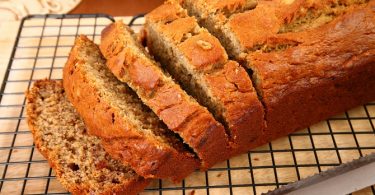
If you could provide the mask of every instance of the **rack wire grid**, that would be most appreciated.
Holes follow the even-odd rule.
[[[101,30],[108,24],[115,20],[111,16],[100,14],[94,15],[36,15],[27,17],[22,20],[1,88],[0,101],[0,194],[69,194],[66,190],[58,183],[48,163],[34,147],[32,136],[28,129],[25,114],[25,99],[24,92],[31,87],[35,80],[44,78],[57,79],[62,79],[62,70],[75,37],[79,34],[86,34],[98,44]],[[375,152],[375,103],[368,103],[307,128],[219,164],[205,172],[195,172],[179,184],[174,184],[167,181],[156,180],[141,194],[260,194],[287,184],[310,176],[368,154]],[[133,17],[129,24],[132,28],[139,29],[144,21],[142,17]],[[374,186],[357,193],[364,194],[375,194]]]

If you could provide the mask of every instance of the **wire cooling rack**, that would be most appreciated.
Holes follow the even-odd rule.
[[[96,14],[98,15],[40,15],[27,17],[22,20],[16,40],[1,88],[0,95],[0,194],[68,194],[57,181],[47,162],[35,148],[33,144],[32,136],[28,129],[25,114],[25,99],[24,92],[31,87],[35,80],[44,78],[57,79],[62,79],[62,70],[75,37],[79,34],[85,34],[93,39],[98,44],[101,30],[115,19],[106,15]],[[368,103],[305,129],[275,141],[271,143],[217,165],[206,172],[195,172],[179,184],[174,184],[167,181],[156,180],[141,194],[260,194],[315,174],[366,155],[375,152],[375,103]],[[134,28],[140,28],[143,23],[143,17],[135,17],[128,23]],[[359,192],[371,194],[375,193],[374,186]]]

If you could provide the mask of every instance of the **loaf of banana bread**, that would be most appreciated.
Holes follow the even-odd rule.
[[[375,99],[375,0],[369,0],[269,0],[232,0],[228,1],[208,0],[169,0],[146,16],[145,35],[148,49],[160,63],[156,62],[136,40],[130,29],[120,22],[113,23],[103,31],[101,50],[108,60],[107,64],[97,45],[84,36],[78,36],[64,69],[63,83],[67,96],[86,124],[88,133],[97,136],[95,143],[99,140],[110,157],[103,151],[99,153],[126,173],[120,177],[108,172],[110,180],[84,180],[88,187],[77,187],[76,166],[92,166],[84,164],[62,164],[50,163],[58,170],[66,170],[70,178],[60,179],[71,192],[88,193],[88,189],[104,194],[112,186],[120,186],[109,192],[120,193],[124,192],[135,193],[146,185],[146,178],[169,178],[178,182],[197,168],[207,169],[217,162],[246,151],[254,147],[308,126],[332,115]],[[47,148],[48,142],[41,142],[39,137],[34,135],[38,148]],[[55,152],[45,153],[48,159],[66,158],[70,157],[55,157]],[[45,126],[30,124],[31,131],[39,133],[38,127]],[[44,106],[38,103],[34,108],[38,114]],[[36,121],[36,114],[29,114],[29,121]],[[50,92],[40,94],[38,101],[44,101],[44,96]],[[44,116],[39,120],[55,124]],[[122,191],[134,185],[134,191]],[[46,138],[50,140],[50,130],[46,131]],[[84,138],[80,144],[92,143]],[[52,147],[40,151],[53,151]],[[53,113],[54,107],[45,110]],[[199,27],[197,20],[205,28]]]
[[[127,83],[138,95],[145,104],[150,107],[159,118],[164,121],[168,128],[179,134],[183,141],[191,147],[202,161],[202,169],[204,170],[218,162],[227,159],[229,154],[228,139],[223,126],[215,120],[211,113],[204,107],[200,105],[191,97],[177,84],[168,76],[163,71],[158,63],[153,60],[143,47],[137,40],[131,29],[125,25],[121,20],[106,27],[102,32],[100,48],[103,54],[107,59],[107,66],[119,80]]]
[[[366,7],[346,11],[344,15],[337,17],[327,24],[313,29],[299,32],[290,32],[276,35],[267,39],[266,48],[281,48],[276,51],[262,51],[250,53],[247,58],[247,67],[254,71],[253,78],[256,88],[264,103],[266,109],[267,131],[272,139],[285,135],[299,129],[305,128],[328,117],[365,103],[375,100],[375,23],[374,1]]]
[[[219,121],[226,127],[227,133],[231,140],[232,155],[244,152],[257,145],[263,134],[264,124],[264,113],[262,105],[258,98],[255,90],[252,85],[251,81],[244,68],[237,63],[229,60],[226,52],[218,40],[205,29],[200,27],[194,17],[188,16],[186,11],[178,4],[171,1],[167,1],[161,6],[154,10],[146,16],[146,22],[145,26],[148,50],[158,59],[165,68],[180,84],[184,89],[212,112],[217,120]]]
[[[84,124],[80,117],[66,97],[61,81],[40,80],[35,82],[31,90],[26,93],[27,107],[26,106],[29,127],[33,135],[35,144],[44,157],[47,158],[50,165],[54,170],[57,178],[66,189],[73,194],[136,194],[145,188],[149,181],[139,176],[128,166],[124,165],[119,161],[115,160],[106,153],[100,143],[100,139],[94,136],[89,136],[86,131]]]
[[[165,126],[154,113],[145,106],[133,91],[124,84],[116,79],[106,66],[105,61],[100,52],[99,47],[86,37],[81,34],[76,40],[63,71],[63,82],[66,93],[69,99],[82,117],[88,129],[88,132],[101,138],[105,150],[115,158],[120,160],[129,165],[140,175],[146,178],[170,178],[175,181],[179,181],[199,167],[199,162],[194,153],[183,143],[178,135],[169,130]]]
[[[181,5],[188,9],[190,14],[195,15],[203,26],[207,27],[211,32],[217,36],[233,58],[237,60],[252,73],[253,82],[262,101],[265,109],[266,115],[265,119],[267,124],[266,132],[268,141],[302,128],[305,128],[314,123],[355,106],[375,99],[375,93],[374,84],[375,80],[374,61],[375,38],[374,29],[374,0],[340,0],[336,1],[328,0],[315,0],[311,1],[301,0],[283,1],[285,0],[259,1],[257,5],[244,11],[240,7],[245,5],[244,1],[226,1],[222,3],[218,1],[188,0],[181,0]]]

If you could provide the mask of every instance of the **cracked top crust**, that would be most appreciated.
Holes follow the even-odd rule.
[[[314,0],[310,1],[300,0],[273,0],[271,1],[260,1],[255,9],[241,13],[232,16],[225,25],[234,35],[240,45],[241,51],[247,53],[256,50],[258,46],[264,44],[268,37],[278,34],[290,31],[302,31],[318,27],[331,21],[336,15],[340,15],[358,7],[362,7],[366,1],[364,0],[341,0],[337,1],[331,0]]]
[[[277,35],[269,38],[269,41],[277,43],[294,42],[296,45],[283,51],[267,53],[258,52],[250,53],[247,59],[249,62],[248,66],[257,73],[257,80],[262,83],[262,88],[270,93],[272,91],[278,94],[282,94],[283,88],[289,86],[293,83],[305,88],[327,78],[334,76],[343,75],[352,69],[356,66],[360,66],[375,61],[375,24],[374,3],[370,3],[365,9],[354,10],[336,19],[330,23],[321,27],[307,31],[286,33]]]

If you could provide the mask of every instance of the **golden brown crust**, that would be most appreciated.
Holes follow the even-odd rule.
[[[144,140],[136,139],[129,140],[119,139],[104,139],[102,142],[103,146],[106,150],[110,154],[116,159],[122,160],[124,163],[128,163],[128,158],[133,158],[131,166],[135,165],[139,167],[139,174],[145,175],[147,177],[153,178],[156,176],[159,178],[171,178],[173,182],[178,182],[185,178],[189,174],[198,166],[197,162],[192,160],[185,154],[175,154],[170,152],[166,154],[166,151],[154,147],[150,147],[150,144],[145,144]],[[153,159],[149,158],[144,158],[142,153],[152,154],[155,156]],[[129,149],[130,147],[134,147],[135,144],[138,147],[135,149]],[[180,171],[181,173],[176,172]]]
[[[232,16],[227,23],[228,28],[232,31],[241,47],[242,52],[246,52],[248,48],[251,50],[257,44],[262,44],[265,38],[269,36],[277,33],[282,23],[281,19],[276,16],[276,10],[275,1],[260,1],[255,9],[247,12],[237,14]]]
[[[44,80],[37,80],[34,84],[31,90],[27,91],[26,94],[27,106],[26,110],[27,114],[27,120],[29,128],[32,133],[34,140],[35,146],[48,161],[49,165],[52,167],[56,174],[56,178],[60,181],[64,179],[60,176],[63,174],[63,170],[59,162],[60,160],[54,151],[49,151],[47,148],[43,147],[43,141],[42,137],[38,136],[39,127],[36,123],[36,121],[40,112],[36,104],[39,94],[40,90],[44,88],[50,87],[59,89],[63,89],[61,81]],[[149,183],[150,181],[143,178],[139,176],[135,176],[134,178],[128,180],[121,185],[116,185],[116,188],[106,189],[101,195],[117,194],[136,194],[143,190]],[[82,183],[81,184],[71,185],[65,185],[68,191],[74,194],[90,194],[90,189],[88,184]],[[66,182],[61,182],[64,184]]]
[[[180,0],[179,3],[182,4],[195,4],[193,5],[197,7],[197,9],[202,10],[201,14],[204,16],[200,16],[204,18],[211,14],[221,15],[223,18],[227,18],[231,15],[240,12],[246,11],[246,10],[254,8],[257,4],[257,0],[224,0],[226,1],[220,0]]]
[[[187,32],[192,32],[196,31],[197,26],[196,25],[196,19],[193,17],[187,17],[183,18],[180,18],[176,19],[165,25],[161,28],[165,28],[166,35],[172,39],[175,43],[180,43],[184,39]],[[169,30],[169,29],[173,29],[174,30]]]
[[[227,139],[224,128],[221,124],[217,122],[207,109],[201,106],[181,89],[173,80],[165,75],[156,62],[149,57],[147,55],[134,40],[130,31],[122,22],[115,22],[104,29],[102,35],[102,39],[100,47],[103,54],[108,58],[107,65],[119,80],[125,82],[136,91],[144,103],[149,106],[164,123],[172,130],[179,134],[186,144],[191,147],[202,161],[202,168],[205,169],[213,165],[213,164],[226,158],[226,143]],[[123,48],[117,55],[113,53],[112,48]]]
[[[194,0],[185,0],[178,2],[188,9],[190,14],[195,16],[201,25],[205,26],[212,33],[220,39],[226,48],[230,56],[242,62],[246,56],[247,53],[262,49],[268,37],[278,34],[293,31],[301,31],[317,27],[325,24],[329,22],[334,18],[343,14],[350,10],[360,7],[363,7],[368,0],[312,0],[308,1],[304,0],[264,0],[256,2],[250,0],[245,2],[238,1]]]
[[[102,142],[103,146],[109,154],[111,154],[115,159],[122,160],[125,164],[129,164],[131,167],[135,166],[140,168],[137,168],[137,173],[144,176],[146,178],[171,178],[173,181],[178,182],[180,181],[192,172],[198,167],[198,163],[194,160],[193,156],[189,156],[189,154],[181,153],[183,152],[178,153],[175,151],[171,152],[164,149],[153,146],[142,139],[128,139],[118,138],[116,139],[103,139]],[[152,154],[152,158],[148,157],[147,153],[148,154]],[[133,159],[130,161],[126,159]]]
[[[203,32],[195,36],[189,38],[178,46],[181,51],[185,56],[196,71],[201,72],[211,71],[216,68],[222,68],[227,61],[228,57],[224,49],[221,45],[219,41],[208,32]],[[174,30],[171,28],[165,30],[172,31]]]
[[[206,0],[208,6],[212,6],[212,9],[215,10],[219,10],[223,12],[227,12],[231,13],[248,8],[248,7],[252,7],[252,5],[256,4],[256,1],[250,0],[228,0],[224,1],[218,0]]]
[[[171,1],[170,2],[166,1],[164,4],[156,8],[152,11],[152,14],[148,14],[148,16],[147,16],[150,20],[157,21],[161,21],[170,22],[180,18],[183,17],[187,16],[187,12],[180,7],[181,8],[176,7],[175,3]]]
[[[129,119],[121,117],[118,110],[114,109],[109,102],[102,98],[100,93],[93,83],[88,82],[87,76],[77,63],[85,63],[78,56],[78,52],[81,48],[83,42],[92,42],[84,36],[79,36],[70,54],[69,59],[64,68],[63,76],[64,86],[69,99],[83,118],[88,128],[89,132],[102,138],[104,146],[107,152],[116,157],[120,160],[127,163],[139,174],[147,178],[170,178],[176,181],[181,180],[197,168],[197,162],[192,154],[176,150],[170,146],[146,135],[136,128]],[[168,163],[178,166],[168,168],[173,170],[173,174],[164,166],[160,167],[166,158]],[[128,153],[133,154],[132,156],[124,155]],[[118,119],[120,120],[113,120],[113,118]],[[97,63],[105,63],[103,61]]]
[[[223,67],[223,69],[215,73],[207,74],[206,81],[212,88],[211,92],[213,96],[219,98],[226,108],[224,116],[228,122],[236,147],[232,154],[234,155],[246,152],[258,145],[256,139],[262,140],[264,127],[264,114],[263,107],[257,96],[256,92],[246,71],[237,63],[233,61],[228,61]]]
[[[256,87],[261,94],[266,107],[267,131],[271,139],[281,136],[312,124],[357,105],[362,104],[375,99],[375,65],[375,34],[374,30],[375,24],[374,1],[371,1],[367,8],[349,12],[328,24],[315,29],[296,33],[287,33],[270,37],[268,41],[277,44],[288,42],[298,43],[296,45],[283,51],[267,53],[255,52],[248,56],[249,67],[254,70],[255,79],[257,83]]]
[[[225,122],[227,126],[233,142],[230,144],[232,148],[232,154],[237,154],[248,150],[255,145],[255,139],[262,137],[264,126],[264,114],[263,107],[257,96],[256,92],[252,85],[251,81],[244,68],[240,66],[235,61],[228,61],[227,53],[221,45],[218,39],[211,35],[206,29],[200,28],[196,21],[194,23],[195,27],[188,28],[183,30],[176,30],[174,26],[182,26],[185,18],[189,18],[185,10],[181,9],[179,5],[172,2],[167,2],[146,16],[146,28],[152,28],[163,36],[167,37],[178,48],[182,55],[180,58],[184,58],[188,61],[193,73],[199,76],[207,89],[209,95],[222,110],[220,116]],[[178,31],[178,37],[187,37],[180,43],[176,43],[174,36],[170,35]],[[152,37],[150,35],[148,42],[153,45]],[[149,49],[153,52],[150,44]],[[171,18],[175,19],[170,22]]]
[[[320,1],[320,0],[309,1],[301,0],[292,0],[288,1],[280,0],[273,0],[271,1],[260,1],[255,9],[245,12],[233,15],[228,21],[226,25],[235,36],[241,48],[241,52],[246,53],[254,51],[259,46],[265,43],[268,37],[278,34],[282,30],[282,26],[290,23],[299,17],[308,15],[308,12],[312,10],[323,10],[327,7],[337,4],[348,5],[347,11],[353,9],[359,6],[354,3],[350,7],[348,1],[342,0],[339,2],[331,0]]]

